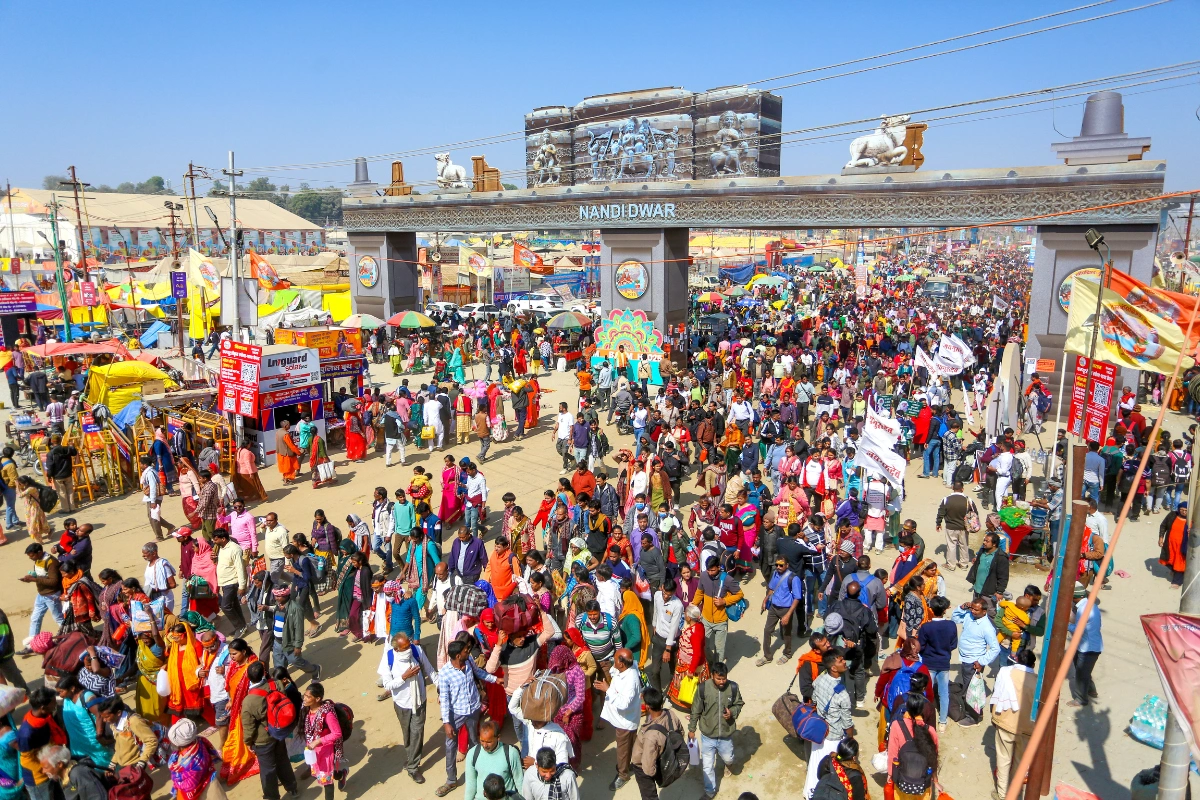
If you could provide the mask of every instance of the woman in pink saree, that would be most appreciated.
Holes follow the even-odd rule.
[[[464,512],[464,498],[459,496],[457,492],[459,480],[459,468],[455,462],[453,456],[447,455],[444,459],[444,468],[442,472],[442,491],[438,517],[444,526],[452,525],[460,519]]]

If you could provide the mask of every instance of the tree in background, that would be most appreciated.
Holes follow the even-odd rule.
[[[160,176],[152,176],[146,180],[136,183],[128,181],[123,182],[114,187],[104,184],[89,186],[87,190],[94,193],[162,194],[170,191],[164,179]],[[48,175],[43,178],[42,189],[57,190],[65,188],[60,184],[69,182],[69,177],[58,175]]]

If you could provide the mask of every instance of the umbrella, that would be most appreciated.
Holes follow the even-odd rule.
[[[916,270],[917,274],[926,276],[931,274],[931,270],[926,267],[921,267]]]
[[[776,276],[770,276],[759,279],[754,285],[771,287],[783,285],[786,281]]]
[[[403,311],[394,315],[387,320],[387,324],[393,326],[401,328],[419,328],[436,327],[437,325],[430,317],[415,311]]]
[[[903,275],[896,276],[892,279],[897,282],[908,282],[916,279],[915,275],[907,274],[909,275]]]
[[[734,286],[726,291],[725,294],[730,297],[740,297],[749,293],[743,288],[739,286]]]
[[[702,303],[708,303],[721,304],[726,298],[718,292],[706,292],[697,296],[697,302]]]
[[[371,330],[383,327],[387,324],[382,320],[370,314],[364,313],[358,313],[348,317],[340,324],[344,327],[366,329]]]
[[[809,271],[810,273],[819,274],[823,274],[828,272],[828,270],[821,266],[813,266]]]
[[[574,312],[566,311],[555,315],[546,323],[546,327],[550,329],[580,329],[591,324],[592,320],[588,316]]]

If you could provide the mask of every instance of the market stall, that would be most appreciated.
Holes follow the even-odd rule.
[[[361,397],[364,390],[364,381],[368,367],[363,355],[362,334],[361,329],[333,326],[322,326],[310,328],[282,329],[276,330],[276,342],[292,344],[317,350],[321,381],[326,385],[325,398],[321,416],[324,420],[328,430],[327,446],[332,451],[344,445],[344,422],[342,418],[342,409],[336,407],[334,399],[339,390],[345,389],[349,397]]]
[[[220,394],[220,409],[244,415],[244,434],[248,440],[257,442],[258,457],[266,465],[275,464],[276,448],[276,431],[284,419],[297,426],[304,414],[310,414],[319,434],[325,438],[327,430],[323,406],[325,386],[321,378],[319,358],[317,349],[288,344],[278,344],[261,347],[230,342],[231,349],[245,350],[245,354],[233,354],[222,347],[222,386]],[[234,371],[244,379],[256,377],[256,384],[229,385],[225,378],[227,360],[235,362]]]

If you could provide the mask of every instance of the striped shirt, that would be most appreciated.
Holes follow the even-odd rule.
[[[591,653],[597,662],[605,662],[613,660],[619,634],[613,616],[608,613],[602,612],[598,623],[593,625],[587,613],[578,614],[576,621],[576,625]]]

